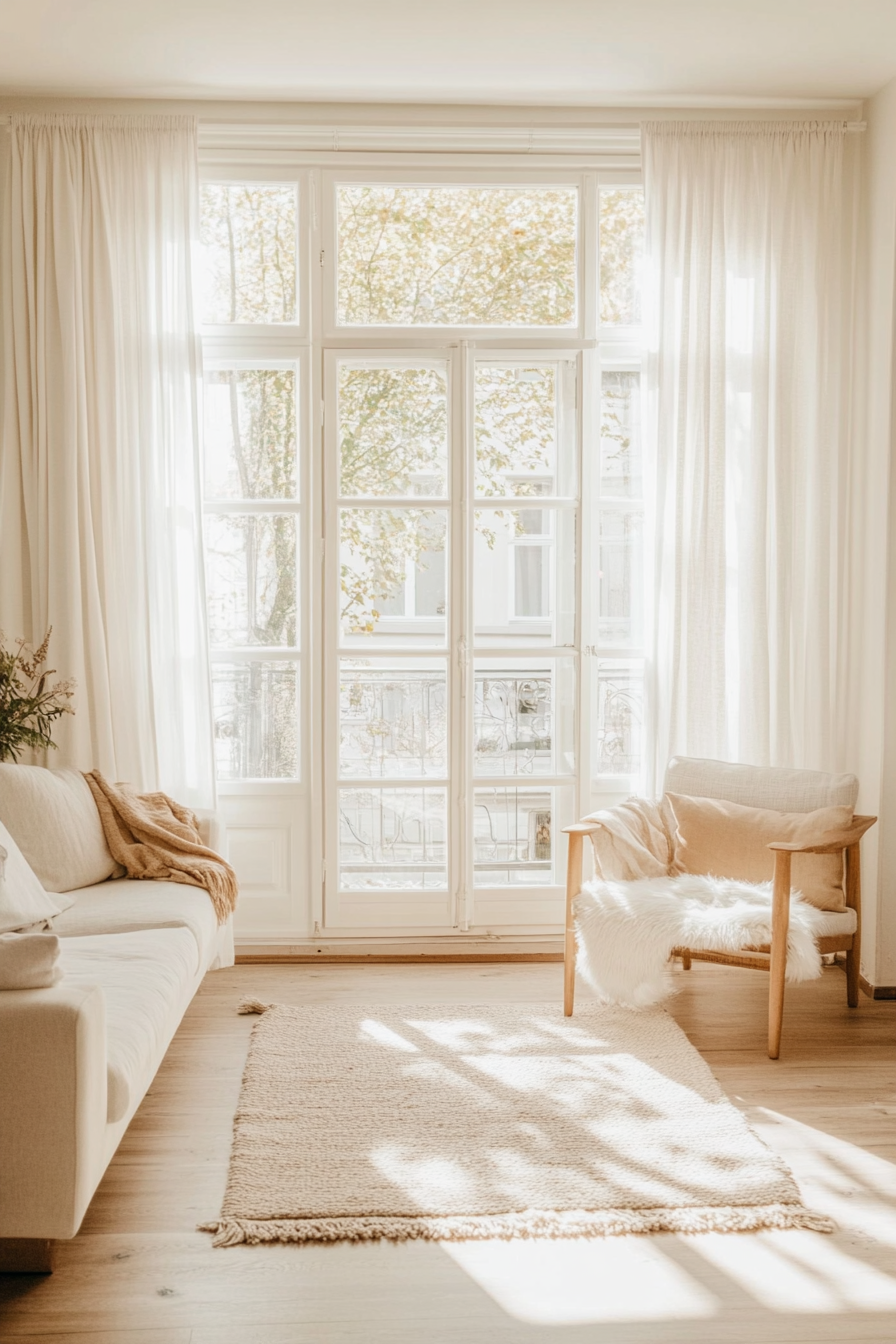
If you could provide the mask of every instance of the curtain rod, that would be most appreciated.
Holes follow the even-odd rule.
[[[118,113],[114,114],[100,113],[46,113],[30,113],[26,115],[52,115],[61,116],[70,115],[74,116],[95,115],[99,116],[110,115],[126,116],[169,115],[164,113],[158,114],[139,113]],[[611,131],[615,130],[628,131],[637,127],[638,123],[634,122],[629,123],[619,122],[588,129]],[[864,120],[842,121],[843,128],[850,133],[865,132],[868,123]],[[277,124],[286,127],[293,125],[307,125],[312,126],[316,124],[303,122],[299,117],[292,121],[282,121]],[[197,112],[186,115],[196,115],[198,123],[210,127],[215,126],[218,122],[211,120],[205,120]],[[13,114],[8,113],[0,113],[0,125],[9,125]],[[261,124],[252,119],[240,124],[250,127],[254,125]],[[668,111],[674,114],[678,109],[657,109],[657,111]],[[339,129],[354,130],[353,126],[347,124]],[[436,129],[448,130],[452,128],[447,125],[443,126],[439,125]],[[716,118],[702,117],[698,120],[712,121]],[[816,120],[828,120],[835,122],[835,118],[822,118]],[[758,117],[754,119],[760,122],[767,119],[763,117]],[[556,129],[561,130],[567,129],[561,125]],[[687,119],[676,116],[669,119]],[[538,129],[552,129],[546,126]],[[717,109],[722,112],[729,109]],[[516,127],[504,129],[522,129]],[[792,120],[800,120],[798,117]]]

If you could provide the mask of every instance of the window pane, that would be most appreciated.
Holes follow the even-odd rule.
[[[204,377],[204,460],[206,497],[212,499],[233,499],[295,498],[296,494],[296,373],[290,369],[209,371]]]
[[[640,512],[604,509],[600,514],[600,560],[598,593],[599,599],[598,627],[600,643],[604,645],[640,645],[642,641],[642,539],[643,521]]]
[[[201,242],[203,249],[203,284],[202,319],[208,323],[292,323],[296,321],[296,264],[297,184],[204,183],[201,189]]]
[[[643,716],[643,662],[639,659],[625,660],[598,660],[597,679],[596,733],[594,739],[593,773],[597,775],[631,775],[640,772]]]
[[[375,663],[343,659],[340,668],[340,775],[364,778],[447,776],[447,686],[444,660],[429,660],[413,668],[405,662],[394,668]]]
[[[429,548],[418,556],[414,564],[414,598],[413,609],[415,617],[429,617],[441,619],[445,615],[447,594],[447,581],[444,549],[436,550]]]
[[[548,617],[550,600],[547,589],[550,576],[550,564],[544,546],[525,546],[517,544],[514,549],[514,617],[523,619]]]
[[[297,521],[294,515],[241,515],[207,515],[205,520],[207,592],[209,636],[212,647],[229,647],[250,645],[295,646],[297,633],[296,568],[297,544]]]
[[[474,565],[474,626],[477,643],[499,645],[572,645],[575,632],[575,510],[552,507],[537,509],[482,509],[475,512]]]
[[[575,441],[576,371],[575,361],[563,361],[558,364],[476,364],[475,399],[476,495],[512,497],[576,493]]]
[[[639,498],[643,495],[641,432],[640,373],[633,371],[605,371],[602,375],[600,473],[601,496],[608,497]]]
[[[344,496],[446,496],[447,490],[448,435],[447,378],[445,368],[358,367],[343,363],[339,372],[339,421],[340,493]]]
[[[446,790],[436,788],[365,789],[340,789],[339,812],[340,883],[342,890],[378,891],[384,889],[444,891],[447,887],[447,831]]]
[[[229,663],[212,662],[212,680],[216,770],[218,780],[297,778],[298,774],[298,666],[289,660]]]
[[[554,886],[558,881],[563,858],[558,852],[561,827],[571,823],[575,789],[507,786],[481,787],[474,790],[474,883],[476,887]]]
[[[573,326],[576,320],[577,189],[573,188],[490,188],[345,185],[337,188],[338,234],[338,320],[341,324],[380,325]]]
[[[600,193],[599,245],[600,249],[600,320],[603,325],[635,325],[641,323],[641,280],[644,239],[644,202],[643,187],[604,188]]]
[[[562,658],[545,665],[530,659],[503,661],[494,659],[476,661],[475,671],[474,716],[474,771],[479,776],[537,776],[571,774],[575,769],[574,731],[575,715],[575,670],[573,660]]]
[[[344,643],[351,646],[401,644],[444,644],[447,606],[445,587],[446,514],[443,510],[426,509],[346,508],[341,511],[341,626]]]

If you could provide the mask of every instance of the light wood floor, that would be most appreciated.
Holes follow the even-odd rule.
[[[820,983],[788,990],[782,1060],[772,1063],[765,1055],[764,977],[757,973],[698,964],[687,974],[671,1010],[733,1098],[772,1145],[788,1156],[809,1204],[834,1214],[842,1229],[832,1237],[799,1232],[697,1237],[663,1236],[560,1242],[235,1248],[216,1251],[194,1225],[217,1214],[225,1182],[232,1120],[249,1034],[256,1019],[234,1014],[243,993],[285,1002],[409,1002],[560,1001],[560,965],[355,967],[243,966],[208,976],[103,1181],[77,1239],[60,1245],[56,1273],[50,1278],[8,1277],[0,1288],[0,1339],[38,1344],[640,1344],[812,1341],[896,1342],[896,1004],[861,1000],[858,1011],[848,1012],[842,972],[828,969]]]

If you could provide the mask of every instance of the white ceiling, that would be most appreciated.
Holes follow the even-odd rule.
[[[858,98],[870,95],[896,76],[896,0],[443,0],[119,0],[0,0],[0,94],[33,95],[565,104]]]

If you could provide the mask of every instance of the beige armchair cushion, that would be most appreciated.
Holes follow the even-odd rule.
[[[757,766],[690,757],[673,757],[667,765],[663,793],[724,800],[749,807],[769,809],[781,812],[806,813],[833,806],[856,806],[859,784],[856,776],[774,766]]]
[[[829,831],[842,829],[850,824],[854,812],[851,806],[832,806],[809,812],[783,812],[750,807],[722,800],[669,793],[667,797],[676,821],[675,862],[680,871],[757,882],[773,879],[775,854],[766,847],[772,842],[813,843]],[[791,883],[809,903],[824,911],[845,911],[842,855],[797,855],[793,857]]]
[[[46,891],[57,893],[73,891],[124,874],[108,849],[98,811],[89,787],[80,772],[70,769],[57,770],[16,764],[1,764],[0,769],[0,819],[8,829]]]

